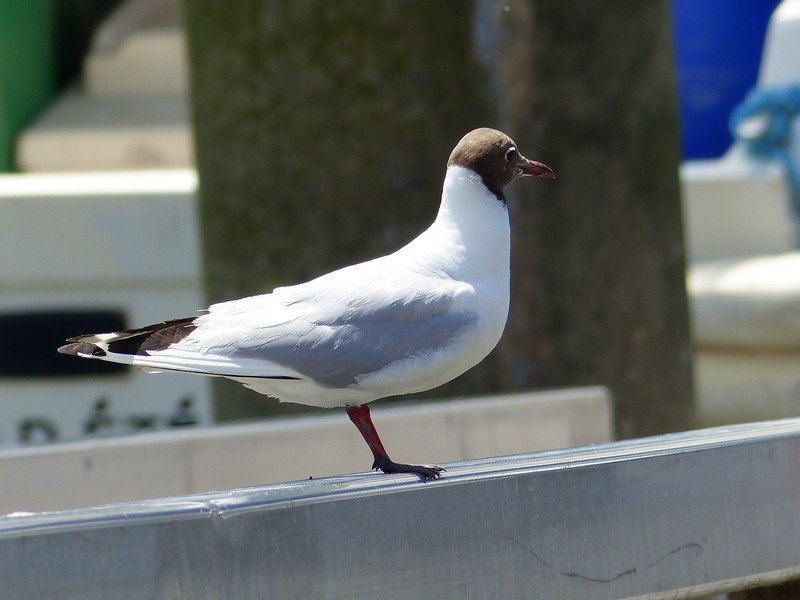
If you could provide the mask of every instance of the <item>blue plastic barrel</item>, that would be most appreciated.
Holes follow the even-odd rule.
[[[731,109],[743,100],[746,93],[756,83],[768,20],[780,0],[672,0],[673,38],[676,66],[679,112],[683,159],[718,157],[726,151],[733,141],[727,126]]]

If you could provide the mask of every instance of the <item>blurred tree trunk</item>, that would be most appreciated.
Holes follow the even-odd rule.
[[[468,130],[486,124],[491,115],[483,68],[472,54],[472,15],[469,4],[458,2],[379,2],[315,0],[223,3],[207,0],[187,0],[184,4],[189,43],[193,109],[208,292],[211,302],[270,291],[274,286],[299,282],[341,266],[393,251],[429,225],[437,211],[446,161],[453,144]],[[217,418],[236,418],[276,412],[278,404],[223,379],[216,388]]]
[[[512,207],[513,289],[510,321],[501,347],[507,387],[540,387],[600,383],[609,386],[614,397],[617,437],[624,438],[681,430],[691,426],[693,405],[690,345],[678,173],[679,149],[668,2],[511,0],[498,5],[497,18],[505,58],[501,62],[501,75],[510,104],[509,118],[518,143],[527,155],[551,165],[559,178],[551,185],[516,185]]]
[[[486,125],[508,130],[526,154],[555,168],[558,180],[516,182],[509,191],[513,235],[512,308],[505,336],[497,350],[480,366],[428,396],[585,384],[607,384],[614,394],[618,436],[627,437],[684,429],[691,424],[691,371],[678,179],[678,146],[667,0],[653,2],[553,0],[449,2],[218,2],[187,0],[185,4],[192,72],[192,94],[209,294],[212,302],[262,292],[396,249],[426,227],[436,213],[446,159],[453,144],[470,128]],[[230,418],[273,412],[276,405],[235,384],[219,383],[217,417]]]

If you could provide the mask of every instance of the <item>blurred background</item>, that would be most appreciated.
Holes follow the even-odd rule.
[[[491,125],[512,135],[526,155],[552,166],[559,178],[551,185],[514,185],[508,193],[513,232],[512,307],[505,338],[491,356],[468,374],[424,397],[436,398],[584,385],[604,385],[611,393],[615,436],[621,438],[800,414],[800,260],[797,253],[797,193],[786,166],[798,159],[797,136],[755,156],[750,145],[781,114],[791,135],[793,90],[800,81],[798,0],[683,0],[586,2],[534,0],[451,2],[231,2],[152,0],[32,0],[0,2],[0,240],[0,445],[9,447],[228,422],[296,411],[228,382],[176,375],[146,375],[122,367],[55,354],[63,340],[76,334],[132,327],[192,314],[209,303],[259,293],[396,249],[426,227],[436,212],[446,158],[456,141],[471,128]],[[777,90],[785,102],[765,100],[730,130],[731,114],[752,89]]]

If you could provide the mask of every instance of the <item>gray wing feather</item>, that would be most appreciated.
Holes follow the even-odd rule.
[[[244,357],[266,359],[290,368],[327,387],[343,387],[356,383],[358,376],[376,372],[398,361],[414,357],[423,357],[446,347],[452,340],[477,324],[477,314],[449,311],[453,301],[453,293],[441,295],[429,295],[419,294],[410,298],[404,298],[376,307],[349,307],[335,316],[315,322],[299,319],[288,327],[284,323],[280,328],[266,327],[249,335],[249,341],[237,347],[236,354]]]

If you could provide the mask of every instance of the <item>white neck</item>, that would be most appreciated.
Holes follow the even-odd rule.
[[[453,278],[465,280],[489,280],[508,281],[510,252],[510,229],[506,204],[486,188],[481,179],[474,171],[458,166],[449,166],[444,181],[441,205],[437,216],[432,226],[405,248],[417,253],[426,254],[444,272]]]

